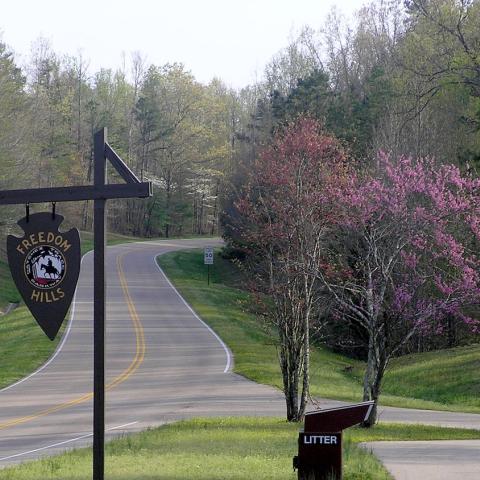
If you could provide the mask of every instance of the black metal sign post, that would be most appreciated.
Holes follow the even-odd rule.
[[[106,240],[105,220],[106,200],[117,198],[145,198],[151,196],[152,192],[151,182],[141,182],[115,152],[107,142],[106,129],[102,129],[94,135],[94,185],[0,191],[0,205],[25,204],[49,202],[60,202],[94,200],[94,367],[93,458],[93,480],[104,480],[105,396],[105,324],[106,302],[105,256]],[[106,184],[106,162],[107,158],[126,184]]]
[[[104,480],[104,450],[105,428],[105,333],[106,302],[105,295],[106,286],[105,271],[105,251],[106,247],[105,216],[106,198],[94,199],[94,386],[93,409],[93,480]],[[94,137],[94,187],[99,188],[105,185],[106,173],[105,146],[107,141],[105,131],[100,131]]]

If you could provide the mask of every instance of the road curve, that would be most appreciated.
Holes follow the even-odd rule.
[[[241,415],[285,415],[285,404],[281,392],[269,387],[256,384],[231,372],[231,356],[228,349],[212,330],[201,321],[184,301],[156,265],[155,257],[166,252],[186,248],[198,248],[215,242],[211,240],[197,239],[132,243],[108,248],[106,256],[107,282],[107,348],[106,358],[107,374],[106,419],[107,437],[194,416]],[[73,315],[63,342],[53,358],[41,369],[29,377],[0,391],[0,467],[91,443],[93,361],[93,257],[91,253],[84,256],[75,301]]]

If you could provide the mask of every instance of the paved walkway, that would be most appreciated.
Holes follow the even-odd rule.
[[[371,450],[382,462],[396,480],[480,480],[480,440],[462,440],[460,441],[414,441],[392,442],[372,442],[361,444],[366,448]],[[480,414],[461,413],[387,407],[379,407],[379,421],[399,423],[431,425],[446,427],[480,429]],[[323,399],[319,402],[322,408],[330,408],[350,403]]]
[[[419,441],[397,442],[371,442],[363,446],[373,451],[396,480],[480,480],[480,440],[462,440],[460,441]]]
[[[373,442],[366,444],[382,462],[396,480],[480,480],[480,440],[464,440],[462,441],[420,441],[398,442]],[[380,421],[392,422],[435,425],[447,427],[480,429],[480,415],[476,414],[383,407],[379,409]]]

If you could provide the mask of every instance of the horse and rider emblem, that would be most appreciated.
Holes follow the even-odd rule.
[[[7,239],[7,253],[12,277],[23,299],[40,326],[52,341],[55,337],[67,313],[75,291],[80,269],[80,240],[78,230],[74,228],[66,232],[60,232],[59,227],[63,220],[63,216],[45,212],[30,215],[20,220],[18,224],[24,231],[24,236],[19,238],[10,234]]]
[[[62,281],[65,274],[65,260],[60,250],[52,246],[46,245],[42,245],[30,251],[25,260],[25,274],[32,285],[40,289],[51,288],[57,285]]]

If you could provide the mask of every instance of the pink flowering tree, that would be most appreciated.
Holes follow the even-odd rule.
[[[453,316],[464,322],[476,333],[480,327],[479,320],[468,315],[480,300],[480,180],[462,176],[458,168],[452,165],[437,165],[432,160],[404,158],[393,160],[385,153],[379,153],[377,169],[367,174],[351,176],[348,185],[330,191],[330,197],[335,200],[338,215],[323,257],[324,268],[314,273],[334,301],[337,318],[347,320],[359,326],[368,334],[368,355],[363,387],[365,400],[375,400],[375,406],[381,393],[381,383],[389,360],[417,333],[441,333],[446,317]],[[375,407],[365,426],[375,424],[377,413]]]
[[[258,303],[273,333],[277,348],[289,421],[301,421],[305,412],[309,390],[310,335],[319,306],[318,277],[316,273],[320,267],[325,238],[335,216],[332,191],[339,192],[348,179],[345,154],[338,140],[324,132],[317,121],[307,118],[302,118],[288,126],[274,137],[272,144],[263,150],[252,170],[248,184],[237,203],[239,216],[234,227],[236,242],[242,244],[249,254],[247,265],[253,277],[252,287],[257,294]]]

